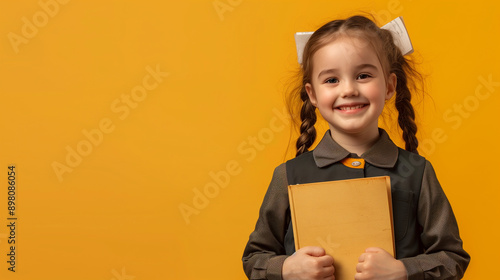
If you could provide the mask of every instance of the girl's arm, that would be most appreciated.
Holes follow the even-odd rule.
[[[276,279],[281,280],[281,276],[283,263],[287,257],[285,252],[284,243],[284,239],[290,218],[287,212],[289,207],[286,171],[285,164],[282,164],[275,169],[272,180],[262,203],[255,229],[250,236],[242,257],[244,270],[249,279]]]
[[[461,279],[471,258],[463,249],[456,220],[450,205],[437,179],[431,164],[426,160],[421,190],[418,203],[418,221],[422,228],[421,241],[425,249],[424,253],[416,256],[397,260],[385,251],[379,248],[368,248],[366,252],[360,256],[355,280],[394,279],[421,280],[426,279]]]
[[[470,260],[469,254],[463,249],[458,227],[456,220],[449,202],[437,179],[435,172],[431,164],[427,161],[425,166],[421,190],[418,203],[418,221],[422,228],[421,241],[425,249],[425,253],[414,257],[401,259],[406,268],[408,275],[408,280],[425,279],[461,279],[467,267]]]
[[[284,163],[275,169],[272,180],[263,201],[260,210],[259,217],[255,229],[251,234],[243,255],[243,262],[244,270],[248,278],[253,280],[261,279],[294,280],[301,279],[314,280],[312,279],[333,280],[334,276],[333,258],[325,253],[324,249],[317,247],[305,247],[299,250],[292,256],[287,256],[284,244],[285,235],[287,231],[290,221],[288,191],[288,183],[286,177],[286,168]]]

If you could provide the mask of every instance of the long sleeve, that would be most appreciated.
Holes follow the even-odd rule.
[[[262,203],[255,229],[250,236],[242,258],[244,270],[248,278],[254,280],[260,279],[281,280],[281,276],[283,263],[287,256],[285,254],[284,239],[290,218],[288,212],[289,207],[286,172],[285,164],[282,164],[275,169],[272,180]]]
[[[439,279],[461,279],[467,267],[471,257],[464,250],[462,246],[462,241],[459,235],[458,225],[449,202],[444,193],[437,179],[432,165],[427,161],[424,171],[421,190],[418,203],[418,219],[419,223],[422,228],[421,241],[425,249],[424,253],[413,257],[401,259],[407,269],[408,275],[408,280]]]

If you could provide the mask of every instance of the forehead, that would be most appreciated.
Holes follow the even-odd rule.
[[[313,72],[316,73],[324,69],[335,68],[348,70],[353,69],[360,65],[367,64],[371,64],[375,66],[380,70],[382,70],[382,66],[373,46],[369,41],[355,37],[350,37],[344,36],[335,39],[322,47],[313,55]]]

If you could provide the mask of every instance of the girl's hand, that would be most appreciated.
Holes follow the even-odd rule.
[[[283,265],[282,276],[284,280],[335,280],[334,273],[333,259],[330,255],[326,255],[325,250],[320,247],[309,246],[300,249],[285,260]]]
[[[386,251],[380,248],[368,248],[359,258],[356,268],[357,272],[355,275],[355,280],[407,280],[407,274],[406,269],[403,263],[393,257]]]

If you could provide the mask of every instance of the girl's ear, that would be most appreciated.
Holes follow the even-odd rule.
[[[316,95],[312,86],[310,83],[306,83],[305,86],[306,91],[308,95],[312,105],[316,107],[317,103]]]
[[[387,80],[387,87],[386,98],[384,99],[389,100],[394,95],[396,91],[397,81],[397,77],[395,73],[390,73],[390,74]]]

